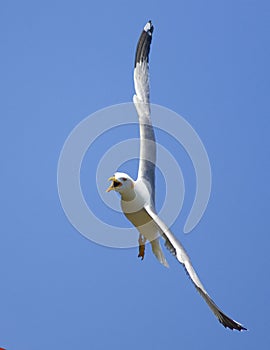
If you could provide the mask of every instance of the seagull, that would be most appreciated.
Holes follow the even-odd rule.
[[[155,208],[155,176],[156,146],[154,130],[152,125],[150,109],[149,68],[149,55],[153,32],[154,28],[150,20],[144,27],[138,42],[135,56],[134,79],[135,94],[132,98],[138,115],[140,132],[140,156],[138,174],[137,180],[132,179],[129,175],[121,172],[117,172],[110,178],[111,184],[107,190],[108,193],[113,190],[119,193],[121,197],[121,207],[123,212],[126,217],[136,228],[139,232],[139,252],[138,256],[143,260],[145,253],[145,247],[147,240],[151,244],[153,253],[161,264],[168,268],[168,264],[160,245],[160,236],[165,240],[165,246],[170,252],[184,267],[195,287],[219,321],[226,328],[240,331],[247,330],[244,326],[229,317],[216,305],[207,292],[194,269],[188,255],[183,246],[167,226],[157,214]]]

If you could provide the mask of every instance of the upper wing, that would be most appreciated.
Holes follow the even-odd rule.
[[[134,85],[136,94],[134,95],[133,100],[138,114],[140,130],[140,158],[138,176],[140,178],[147,181],[150,186],[150,190],[152,195],[152,201],[155,202],[155,173],[156,151],[156,147],[154,131],[152,126],[150,114],[149,91],[149,68],[148,64],[149,58],[150,47],[152,39],[153,26],[150,20],[145,26],[142,32],[137,45],[135,60],[134,77]]]
[[[185,268],[187,272],[199,293],[204,299],[214,314],[215,314],[219,321],[223,326],[231,329],[235,329],[239,331],[247,329],[239,323],[230,318],[219,309],[218,307],[210,297],[202,284],[191,263],[190,259],[181,243],[180,243],[169,229],[157,215],[157,214],[153,212],[149,206],[144,208],[153,220],[157,226],[157,228],[162,236],[166,240],[165,245],[170,251]]]

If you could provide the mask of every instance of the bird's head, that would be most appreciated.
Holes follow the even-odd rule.
[[[109,187],[106,191],[109,192],[113,190],[122,194],[126,193],[134,189],[134,180],[128,175],[124,173],[116,172],[113,176],[108,179],[108,181],[112,181],[111,185]]]

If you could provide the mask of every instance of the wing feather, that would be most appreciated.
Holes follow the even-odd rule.
[[[157,226],[157,228],[162,236],[165,240],[165,245],[176,258],[184,267],[191,280],[195,286],[197,290],[206,302],[221,324],[226,328],[235,329],[239,331],[247,329],[244,326],[227,316],[214,302],[210,297],[205,289],[193,267],[189,257],[187,253],[182,245],[169,229],[152,209],[148,206],[144,208]]]
[[[148,67],[150,47],[152,39],[153,26],[150,20],[145,26],[140,36],[137,46],[135,58],[134,77],[135,94],[133,100],[138,114],[140,130],[140,158],[138,175],[138,179],[144,180],[149,188],[152,196],[152,202],[154,205],[155,199],[155,174],[156,152],[155,136],[151,120],[150,111],[150,102],[149,97],[150,93],[149,84],[149,65]]]

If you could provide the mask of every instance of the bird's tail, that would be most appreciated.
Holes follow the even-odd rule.
[[[150,242],[152,247],[152,250],[154,254],[160,263],[164,265],[164,266],[168,268],[169,266],[167,261],[164,255],[161,247],[159,242],[159,238],[156,238]]]

